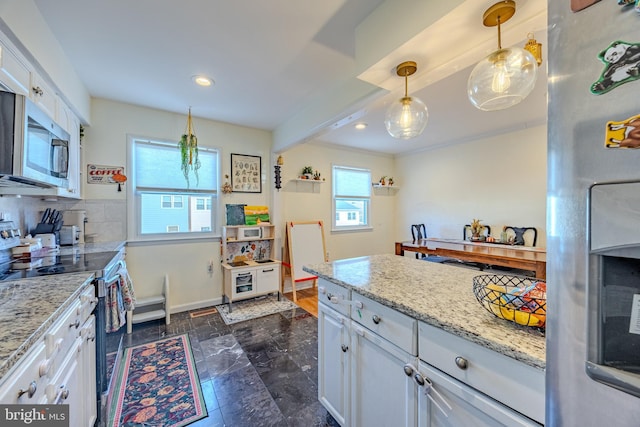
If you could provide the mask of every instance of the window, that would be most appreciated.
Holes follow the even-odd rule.
[[[182,208],[182,196],[174,196],[165,195],[161,196],[161,207],[164,209],[170,209],[174,208],[177,209]]]
[[[218,183],[218,151],[199,146],[199,159],[201,163],[197,180],[192,170],[189,175],[189,184],[185,179],[180,166],[180,152],[175,142],[151,141],[131,138],[131,151],[130,168],[133,172],[132,183],[134,188],[133,197],[136,237],[156,237],[168,234],[210,234],[215,228],[215,220],[218,209],[217,189]]]
[[[353,168],[333,165],[333,205],[335,221],[333,228],[337,230],[360,229],[370,227],[370,220],[369,215],[371,191],[371,172],[367,169]]]
[[[204,199],[206,198],[197,198],[196,201],[196,209],[199,210],[211,210],[211,200],[210,198]]]

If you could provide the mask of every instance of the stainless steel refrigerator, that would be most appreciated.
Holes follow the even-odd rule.
[[[640,426],[640,147],[640,83],[640,14],[634,10],[634,5],[620,6],[617,0],[590,1],[548,0],[548,135],[547,270],[548,300],[546,396],[546,426],[604,426],[609,427]]]

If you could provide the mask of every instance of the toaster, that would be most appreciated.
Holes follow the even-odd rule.
[[[61,228],[59,233],[60,245],[74,245],[78,244],[80,236],[80,231],[78,226],[74,225],[63,225]]]

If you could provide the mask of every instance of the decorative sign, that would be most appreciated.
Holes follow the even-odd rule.
[[[231,183],[233,191],[234,192],[261,193],[261,157],[248,155],[237,154],[231,153]]]
[[[87,164],[87,184],[115,184],[117,181],[113,179],[114,175],[124,175],[124,167],[114,166],[105,166],[101,165]]]

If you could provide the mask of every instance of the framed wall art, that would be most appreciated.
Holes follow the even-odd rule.
[[[233,192],[258,193],[262,193],[261,182],[261,156],[256,156],[246,155],[231,153],[231,184]]]

